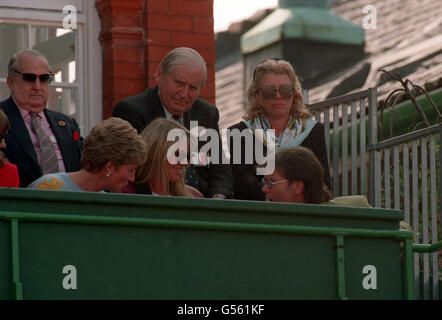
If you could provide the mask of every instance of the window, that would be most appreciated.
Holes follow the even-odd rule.
[[[101,47],[98,40],[100,23],[94,1],[76,0],[66,0],[53,1],[45,0],[35,1],[11,0],[3,0],[0,5],[0,101],[7,99],[10,93],[6,83],[7,73],[7,63],[13,54],[24,49],[34,49],[43,53],[47,58],[55,75],[55,80],[50,86],[48,109],[60,111],[75,118],[79,124],[84,137],[96,123],[102,119],[102,77]],[[66,5],[74,6],[76,12],[68,11],[62,12]],[[71,23],[68,29],[63,28],[63,21]],[[75,15],[75,19],[66,19]]]

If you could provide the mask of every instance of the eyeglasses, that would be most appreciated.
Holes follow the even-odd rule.
[[[270,60],[273,61],[277,61],[275,62],[280,61],[284,59],[278,58],[268,58],[261,61],[261,62],[257,64],[254,70],[252,78],[254,81],[256,73],[259,66],[265,62]]]
[[[276,93],[279,92],[280,96],[284,99],[288,99],[292,97],[294,94],[294,88],[290,85],[283,85],[278,88],[272,85],[268,85],[270,86],[265,86],[260,88],[259,90],[261,93],[263,98],[267,100],[270,100],[275,98],[276,97]]]
[[[286,178],[286,180],[276,181],[275,182],[270,179],[271,178],[262,178],[262,182],[264,186],[264,183],[270,190],[272,187],[272,185],[277,184],[288,181]]]
[[[38,76],[40,83],[44,84],[48,84],[52,82],[53,80],[54,74],[50,73],[37,75],[32,73],[24,73],[14,69],[10,69],[13,71],[22,75],[23,82],[24,81],[30,83],[34,83],[36,80]]]

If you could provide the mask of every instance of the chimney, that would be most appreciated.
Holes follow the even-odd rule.
[[[325,0],[279,0],[278,8],[241,37],[240,44],[244,62],[244,75],[245,87],[248,88],[254,68],[261,61],[267,58],[278,57],[291,62],[302,83],[303,89],[309,89],[318,86],[324,78],[332,72],[334,73],[358,61],[364,57],[364,32],[363,28],[345,20],[329,11],[329,2]]]

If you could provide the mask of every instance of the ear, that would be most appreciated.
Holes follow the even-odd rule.
[[[103,168],[106,173],[110,171],[113,172],[117,171],[115,169],[115,167],[111,161],[108,161],[104,166]]]
[[[14,80],[9,76],[7,78],[7,84],[12,94],[12,85]]]
[[[293,181],[290,187],[293,194],[295,195],[299,195],[304,194],[304,192],[305,186],[303,181]]]
[[[155,80],[158,84],[159,82],[163,76],[163,71],[161,66],[158,66],[156,71],[154,75]]]

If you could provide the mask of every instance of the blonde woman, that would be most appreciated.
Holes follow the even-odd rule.
[[[189,150],[190,136],[189,131],[176,121],[171,119],[158,118],[153,121],[142,131],[141,136],[147,146],[147,160],[137,169],[134,187],[130,192],[134,192],[138,194],[149,194],[165,196],[182,196],[189,197],[196,196],[201,197],[202,195],[195,189],[185,184],[185,172],[186,168],[189,164]],[[180,137],[183,144],[179,145],[179,140],[170,138],[168,142],[168,134],[174,130],[171,136]]]
[[[30,184],[27,188],[37,189],[75,191],[87,191],[91,192],[106,191],[120,193],[129,182],[134,181],[136,169],[146,159],[146,145],[137,132],[128,122],[119,118],[110,118],[103,121],[94,127],[84,141],[81,159],[81,170],[68,173],[64,172],[52,174],[47,174]]]
[[[4,154],[0,150],[0,187],[14,187],[19,188],[19,177],[17,167],[13,164],[9,163],[5,158]],[[7,134],[10,127],[9,121],[5,113],[0,109],[0,149],[6,148],[5,138]]]
[[[304,105],[301,86],[293,68],[289,62],[281,59],[273,58],[264,61],[257,65],[254,71],[252,82],[248,89],[247,94],[249,105],[244,120],[230,127],[230,131],[236,129],[243,133],[252,135],[253,144],[247,144],[242,142],[238,150],[233,150],[233,141],[229,143],[231,159],[239,158],[234,155],[240,153],[241,163],[232,163],[232,169],[234,177],[234,193],[236,199],[257,200],[264,200],[265,196],[261,189],[262,185],[261,176],[256,175],[255,167],[256,163],[246,163],[246,154],[255,156],[254,143],[262,143],[266,150],[267,144],[266,138],[269,133],[276,146],[276,150],[288,147],[303,146],[312,150],[323,166],[325,183],[330,189],[330,177],[323,125],[312,118],[312,115]],[[259,133],[264,131],[268,134],[263,135]],[[274,134],[271,133],[270,129],[274,130]]]

